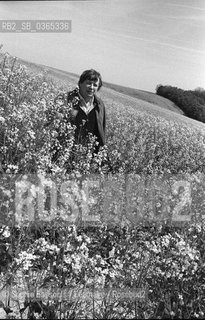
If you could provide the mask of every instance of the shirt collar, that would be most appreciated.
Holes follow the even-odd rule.
[[[84,106],[85,105],[87,107],[89,105],[93,105],[94,103],[94,96],[93,96],[91,101],[90,101],[88,105],[88,103],[87,104],[85,100],[80,93],[79,91],[78,95],[79,94],[80,99]]]

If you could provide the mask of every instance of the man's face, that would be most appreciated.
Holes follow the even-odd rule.
[[[99,86],[99,79],[95,81],[96,80],[90,80],[86,79],[84,82],[79,84],[80,93],[83,97],[86,101],[86,99],[88,100],[92,98],[97,91]]]

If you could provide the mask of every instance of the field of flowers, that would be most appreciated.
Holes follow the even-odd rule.
[[[49,77],[45,72],[41,74],[32,73],[8,54],[0,53],[0,165],[1,177],[0,188],[1,200],[0,205],[1,215],[0,238],[0,317],[29,319],[140,318],[148,319],[153,318],[204,318],[205,308],[205,294],[204,275],[205,259],[204,250],[205,240],[204,217],[205,127],[201,125],[195,127],[187,123],[165,118],[161,114],[151,113],[142,108],[134,108],[118,98],[105,92],[100,93],[107,107],[107,145],[94,157],[95,138],[91,137],[88,146],[75,145],[73,135],[74,129],[67,120],[63,93],[75,87],[72,81],[65,82]],[[93,181],[100,181],[97,187],[92,185],[94,201],[86,205],[87,196],[83,182],[91,176]],[[68,191],[73,194],[74,203],[70,206],[71,201]],[[143,294],[136,294],[140,289]],[[47,194],[43,188],[50,190]]]

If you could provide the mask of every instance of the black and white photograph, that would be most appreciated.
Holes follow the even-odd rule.
[[[205,314],[205,74],[205,0],[26,0],[22,1],[0,1],[0,319],[205,319]]]

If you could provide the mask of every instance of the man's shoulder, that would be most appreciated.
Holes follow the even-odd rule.
[[[94,97],[94,101],[97,102],[98,106],[103,108],[104,110],[105,106],[104,103],[102,99],[96,95]]]
[[[78,98],[79,98],[79,94],[78,96],[79,91],[78,88],[76,88],[72,90],[67,92],[67,102],[71,102],[73,99]]]

